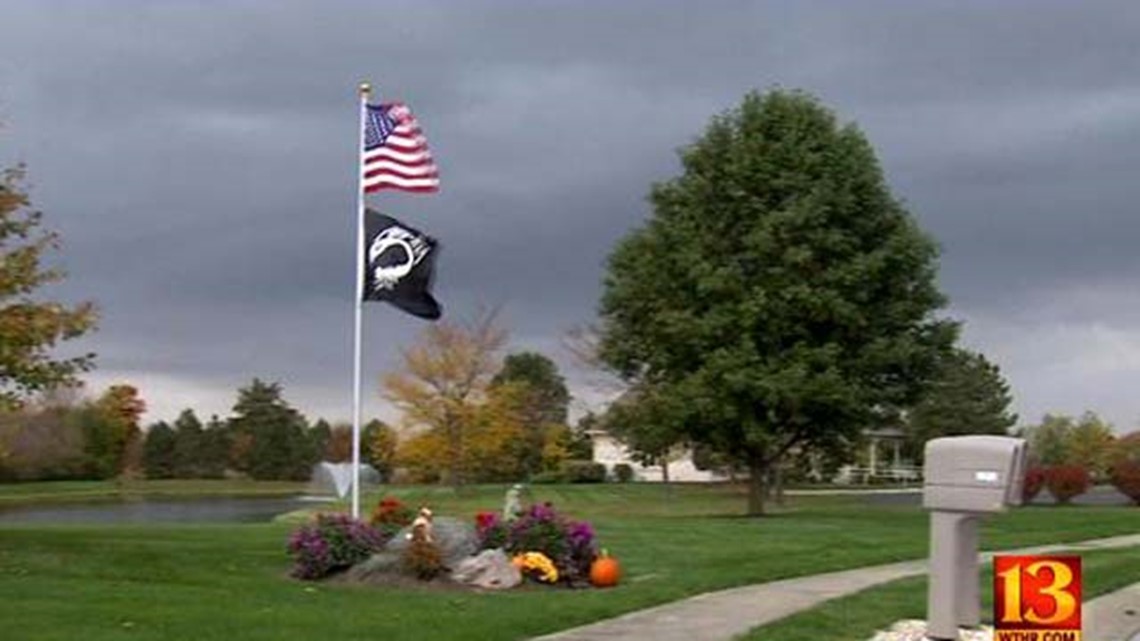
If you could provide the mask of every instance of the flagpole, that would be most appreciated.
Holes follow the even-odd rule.
[[[357,520],[360,516],[359,493],[360,482],[361,388],[362,317],[364,277],[364,215],[365,209],[363,163],[366,110],[371,88],[368,82],[361,82],[358,88],[359,97],[358,154],[357,172],[358,176],[357,201],[356,281],[354,308],[354,354],[353,373],[354,379],[353,402],[352,491],[352,517]]]

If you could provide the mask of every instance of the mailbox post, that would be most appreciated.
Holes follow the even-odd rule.
[[[986,514],[1005,511],[1007,507],[1021,505],[1026,452],[1025,440],[1009,437],[978,435],[938,438],[927,442],[925,450],[923,506],[931,511],[931,538],[927,636],[932,639],[959,639],[959,627],[974,627],[980,624],[978,549],[978,529],[980,517]]]

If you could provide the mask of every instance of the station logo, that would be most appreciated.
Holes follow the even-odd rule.
[[[1079,556],[1032,555],[1028,556],[999,555],[994,557],[993,581],[995,641],[1081,641],[1081,560]]]

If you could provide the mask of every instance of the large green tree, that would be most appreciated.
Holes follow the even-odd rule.
[[[307,437],[305,419],[282,398],[281,387],[276,383],[267,383],[255,378],[250,385],[239,390],[230,424],[235,440],[247,443],[240,463],[252,478],[266,480],[304,480],[310,477],[312,467],[318,456]]]
[[[556,364],[548,357],[540,353],[527,351],[509,354],[504,360],[502,367],[492,380],[492,386],[508,382],[521,382],[527,384],[528,411],[535,413],[536,422],[562,424],[566,424],[570,395],[564,378],[559,372]]]
[[[770,467],[795,445],[854,434],[887,412],[913,402],[940,355],[954,342],[957,325],[933,315],[945,302],[935,283],[937,248],[888,189],[870,144],[854,125],[839,125],[834,114],[812,97],[799,92],[749,93],[737,108],[712,119],[703,136],[681,151],[682,174],[651,188],[652,219],[621,241],[610,257],[600,309],[600,358],[632,384],[650,385],[669,401],[673,422],[695,442],[707,444],[746,463],[750,473],[749,514],[763,513],[764,479]]]
[[[502,367],[491,381],[491,389],[510,383],[519,386],[520,402],[520,414],[522,421],[523,437],[514,449],[521,469],[528,477],[540,471],[543,466],[543,454],[546,444],[566,430],[566,425],[570,395],[564,379],[559,372],[556,364],[545,355],[535,352],[520,352],[510,354],[504,359]]]
[[[628,391],[609,406],[602,420],[606,431],[621,441],[626,447],[632,459],[646,466],[661,466],[663,482],[669,483],[669,463],[676,458],[685,442],[685,434],[674,421],[679,409],[670,406],[672,399],[661,390],[649,385],[640,385]]]
[[[996,365],[990,362],[981,354],[956,347],[941,359],[932,383],[919,402],[908,411],[906,423],[909,454],[916,460],[920,460],[923,447],[926,441],[936,437],[972,434],[986,434],[1005,435],[1017,423],[1017,415],[1009,410],[1012,400],[1009,386]]]
[[[45,253],[58,246],[58,235],[40,229],[42,214],[30,208],[28,198],[22,188],[23,166],[0,171],[0,407],[12,408],[23,402],[29,395],[38,391],[76,382],[76,375],[92,366],[94,354],[62,359],[53,358],[51,351],[57,343],[81,336],[95,325],[95,311],[91,302],[68,306],[55,302],[36,300],[35,295],[43,286],[63,279],[63,271],[43,266]]]

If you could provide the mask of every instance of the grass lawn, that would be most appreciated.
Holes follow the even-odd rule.
[[[817,607],[791,616],[769,625],[759,627],[741,637],[739,641],[863,641],[872,637],[875,631],[887,628],[900,619],[926,619],[927,577],[915,577],[900,580],[865,590],[853,595],[832,600]],[[1082,552],[1083,597],[1087,602],[1097,596],[1140,581],[1140,547]],[[982,570],[982,618],[984,623],[992,624],[992,574],[990,565]]]
[[[533,589],[491,594],[383,589],[327,584],[307,584],[289,580],[284,544],[289,525],[64,527],[0,526],[0,638],[20,640],[74,639],[301,640],[330,637],[412,639],[419,641],[521,639],[718,588],[925,556],[927,547],[927,515],[917,508],[872,506],[862,497],[795,497],[789,509],[764,519],[741,519],[745,494],[735,487],[677,486],[669,495],[659,486],[637,484],[594,486],[534,486],[532,499],[552,501],[562,512],[594,522],[604,546],[622,560],[627,581],[613,590]],[[996,517],[983,528],[982,546],[996,548],[1079,540],[1138,531],[1140,512],[1132,508],[1086,507],[1027,508]],[[393,488],[393,493],[413,504],[429,503],[438,515],[472,516],[477,510],[499,508],[505,487],[473,487],[461,495],[439,488]]]

